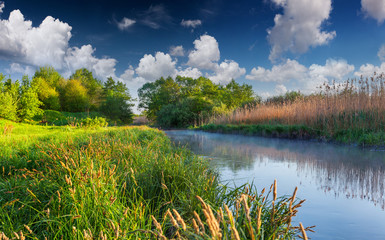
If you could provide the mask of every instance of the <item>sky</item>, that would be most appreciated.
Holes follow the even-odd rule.
[[[152,82],[161,77],[174,77],[178,75],[196,78],[203,75],[217,83],[226,84],[233,79],[240,83],[250,84],[257,94],[265,98],[290,91],[313,92],[326,81],[341,81],[360,76],[368,77],[385,71],[385,0],[243,0],[233,1],[217,0],[139,1],[69,0],[63,1],[31,0],[0,0],[0,72],[16,80],[25,74],[32,76],[40,66],[52,66],[65,77],[69,77],[76,69],[86,68],[92,71],[97,78],[104,82],[108,76],[123,82],[129,87],[131,95],[137,98],[137,89],[147,82]]]

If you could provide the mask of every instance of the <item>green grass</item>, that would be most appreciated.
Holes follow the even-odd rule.
[[[248,239],[253,235],[258,239],[272,239],[279,236],[283,239],[292,239],[301,231],[291,225],[291,220],[300,205],[291,205],[295,197],[265,198],[252,187],[241,187],[237,189],[230,189],[220,184],[216,173],[212,171],[205,160],[194,155],[185,149],[174,147],[163,132],[145,127],[124,127],[102,128],[95,130],[70,127],[55,127],[21,124],[0,120],[0,130],[7,126],[13,125],[14,129],[1,136],[0,156],[0,232],[11,238],[21,234],[28,239],[104,239],[175,238],[179,236],[183,238],[212,239],[215,234],[211,229],[213,219],[207,218],[208,206],[213,210],[212,215],[219,219],[222,214],[223,221],[219,221],[217,232],[228,237],[236,231],[242,239]],[[188,225],[184,229],[181,223],[177,226],[165,214],[174,209]],[[202,219],[204,226],[197,231],[194,227],[195,213]],[[228,212],[222,211],[226,205],[230,208],[234,217],[232,221]],[[244,198],[248,206],[238,204]],[[161,225],[158,229],[156,221]]]

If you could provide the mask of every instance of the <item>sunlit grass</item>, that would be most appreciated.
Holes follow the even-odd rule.
[[[223,239],[230,238],[236,232],[241,239],[248,239],[253,235],[255,239],[294,238],[301,233],[299,227],[291,226],[291,220],[302,203],[295,201],[295,196],[278,198],[276,192],[276,185],[272,187],[267,195],[260,194],[252,187],[241,187],[237,189],[230,189],[220,184],[216,173],[209,168],[207,161],[192,154],[185,149],[173,147],[170,141],[163,132],[145,127],[102,128],[95,130],[61,127],[51,127],[20,124],[2,120],[1,127],[12,124],[14,129],[1,137],[0,159],[0,238],[37,239],[112,239],[178,238]],[[170,212],[179,222],[180,229],[171,220]],[[193,221],[197,224],[198,218],[202,220],[198,232]],[[182,218],[186,226],[181,224]],[[217,224],[214,231],[213,224]]]

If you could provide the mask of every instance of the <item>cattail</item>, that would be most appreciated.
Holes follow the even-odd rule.
[[[33,234],[33,232],[30,228],[29,226],[25,225],[24,226],[30,234]]]
[[[274,183],[273,197],[274,201],[276,201],[277,195],[277,182],[275,178]]]
[[[174,209],[173,208],[173,212],[176,217],[176,219],[182,227],[183,230],[186,230],[186,225],[184,221],[181,217],[179,213]]]
[[[308,240],[305,230],[302,224],[303,223],[299,223],[300,229],[302,233],[302,236],[304,240]]]

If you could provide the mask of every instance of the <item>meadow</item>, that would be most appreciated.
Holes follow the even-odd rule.
[[[317,94],[299,97],[293,101],[269,102],[269,101],[251,107],[239,108],[230,114],[212,117],[208,123],[199,128],[210,131],[235,132],[246,134],[279,137],[330,140],[345,143],[352,143],[364,146],[385,146],[385,78],[384,74],[374,75],[373,77],[365,79],[362,78],[349,80],[343,83],[339,83],[325,84],[319,89]]]
[[[106,127],[44,126],[18,123],[0,119],[0,239],[207,239],[293,239],[299,236],[306,239],[306,232],[312,229],[292,224],[293,218],[304,201],[296,199],[296,188],[292,196],[278,197],[276,181],[268,190],[257,191],[251,184],[232,189],[221,184],[215,171],[209,167],[208,160],[195,156],[186,149],[174,146],[163,132],[146,127]]]

